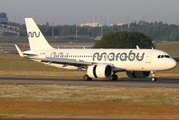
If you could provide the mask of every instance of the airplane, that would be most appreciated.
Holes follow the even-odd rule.
[[[58,49],[51,47],[45,38],[32,18],[25,18],[25,21],[27,30],[27,34],[30,47],[30,50],[22,52],[16,44],[15,45],[18,52],[21,57],[25,57],[42,63],[48,66],[52,66],[54,67],[66,69],[81,70],[85,70],[88,72],[82,78],[86,81],[92,80],[92,78],[101,78],[99,79],[107,78],[111,80],[118,80],[117,72],[121,72],[125,71],[128,77],[133,78],[147,78],[152,73],[152,81],[157,81],[157,78],[155,77],[156,71],[160,71],[173,69],[177,66],[177,62],[172,58],[171,58],[169,54],[163,51],[154,49],[140,49],[137,45],[137,49]]]

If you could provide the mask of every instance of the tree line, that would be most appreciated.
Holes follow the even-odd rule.
[[[131,23],[128,25],[122,25],[122,29],[121,30],[121,26],[115,24],[115,25],[108,27],[109,26],[104,26],[102,27],[102,31],[103,35],[105,35],[111,32],[120,31],[135,31],[140,32],[147,36],[149,36],[152,40],[157,41],[179,41],[179,26],[173,24],[167,25],[169,24],[164,24],[161,22],[151,22],[151,23],[143,21],[138,22],[140,23],[133,22],[135,23]],[[54,36],[64,36],[75,35],[76,33],[76,25],[56,25],[58,26],[54,26]],[[89,35],[89,37],[93,37],[94,38],[97,36],[101,36],[101,27],[96,27],[82,26],[84,27],[77,26],[78,35]],[[50,26],[48,22],[44,25],[38,25],[38,26],[44,35],[45,36],[52,36],[52,26]],[[25,24],[19,25],[21,24],[9,22],[9,25],[15,26],[20,28],[20,36],[27,36]]]
[[[136,31],[114,31],[116,32],[111,32],[106,35],[105,35],[101,38],[102,39],[96,42],[95,43],[93,47],[94,48],[136,48],[136,45],[140,46],[140,48],[151,48],[151,47],[155,48],[155,43],[152,43],[152,42],[151,38],[147,36],[142,33],[140,33]]]

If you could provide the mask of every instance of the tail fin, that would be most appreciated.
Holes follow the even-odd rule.
[[[42,33],[41,32],[36,24],[32,18],[25,18],[27,33],[28,38],[30,46],[30,49],[33,50],[37,50],[48,49],[52,49],[52,48],[46,40]]]

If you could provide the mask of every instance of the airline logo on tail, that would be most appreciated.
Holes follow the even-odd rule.
[[[32,37],[32,39],[35,35],[35,37],[39,37],[40,35],[40,30],[38,33],[34,32],[30,32],[28,33],[28,37]]]

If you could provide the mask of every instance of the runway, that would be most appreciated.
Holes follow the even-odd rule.
[[[0,84],[19,84],[23,85],[30,84],[47,84],[54,85],[52,84],[65,85],[77,85],[94,86],[112,86],[129,87],[157,87],[174,88],[179,88],[179,80],[159,80],[155,82],[152,82],[151,79],[118,79],[117,81],[103,80],[95,79],[91,81],[85,81],[81,78],[65,78],[47,77],[15,77],[5,76],[1,76],[0,79]]]

